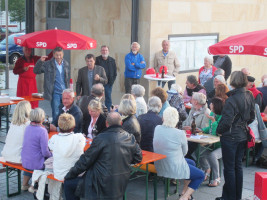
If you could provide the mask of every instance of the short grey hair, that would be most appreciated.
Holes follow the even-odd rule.
[[[266,77],[263,81],[263,86],[267,86],[267,79]]]
[[[116,125],[120,125],[122,124],[122,120],[120,114],[117,112],[111,112],[107,115],[107,119],[106,120],[108,124],[108,126]]]
[[[192,99],[196,100],[198,103],[198,104],[203,105],[207,104],[206,103],[206,95],[202,94],[204,93],[197,92],[193,92]]]
[[[102,97],[104,94],[104,90],[105,92],[104,87],[102,83],[98,83],[96,84],[95,84],[92,86],[91,93],[96,96],[98,97]]]
[[[140,50],[140,44],[137,42],[133,42],[131,45],[131,49],[133,45],[136,44]]]
[[[179,94],[182,90],[182,89],[180,85],[176,84],[172,84],[171,87],[171,89],[177,91]]]
[[[217,69],[214,73],[214,76],[221,75],[225,76],[223,75],[225,75],[225,71],[222,69],[221,68]]]
[[[36,109],[32,109],[30,113],[30,121],[33,122],[39,123],[44,121],[45,117],[45,113],[43,109],[39,108],[34,108]]]
[[[213,64],[213,56],[209,55],[208,55],[203,58],[206,59],[207,59],[212,66]]]
[[[75,97],[74,92],[72,89],[69,88],[62,91],[64,92],[61,94],[68,93],[69,93],[73,99]]]
[[[145,94],[145,89],[142,85],[136,84],[134,85],[132,85],[131,90],[131,92],[134,96],[139,97],[143,97]]]
[[[123,99],[120,103],[118,110],[120,114],[124,115],[125,116],[132,115],[136,113],[136,102],[135,100],[127,99]]]
[[[215,75],[214,81],[216,79],[221,82],[221,83],[226,84],[226,83],[225,79],[223,75],[217,75],[216,77]]]
[[[148,103],[148,110],[156,113],[159,113],[162,107],[162,103],[159,97],[155,96],[153,96],[149,98]]]
[[[163,113],[163,125],[168,127],[175,128],[179,120],[178,110],[173,107],[168,107],[168,109],[167,107]]]

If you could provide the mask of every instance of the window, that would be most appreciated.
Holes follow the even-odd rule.
[[[48,1],[48,18],[58,18],[69,19],[69,2],[63,1]]]
[[[207,50],[209,46],[214,44],[218,42],[218,35],[219,34],[216,33],[212,34],[200,34],[178,35],[169,35],[170,46],[171,50],[175,51],[181,66],[180,67],[180,72],[195,71],[196,71],[204,65],[204,57],[208,55],[208,54]]]

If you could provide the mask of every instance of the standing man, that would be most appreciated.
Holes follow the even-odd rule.
[[[114,200],[121,199],[124,194],[130,176],[131,168],[130,164],[135,164],[141,162],[142,158],[142,153],[138,144],[136,143],[134,135],[127,132],[121,126],[122,122],[120,114],[116,112],[110,112],[107,117],[106,122],[107,129],[106,129],[95,137],[91,145],[70,170],[65,177],[64,188],[66,200],[79,200],[81,197],[89,200],[104,199]],[[85,172],[80,178],[79,175],[84,172]]]
[[[82,96],[90,96],[91,92],[92,86],[97,83],[102,83],[104,86],[108,82],[104,68],[95,64],[95,58],[93,54],[87,54],[85,57],[86,65],[88,65],[78,70],[78,78],[76,84],[76,91],[78,98],[78,99]]]
[[[159,70],[161,66],[167,66],[168,71],[167,74],[168,75],[176,77],[178,74],[180,65],[177,57],[174,51],[169,50],[170,48],[170,44],[169,40],[163,40],[162,43],[162,50],[156,53],[155,56],[154,61],[154,65],[155,71],[159,73]],[[173,80],[172,81],[168,81],[168,88],[170,89],[172,84],[173,84],[177,81]],[[167,82],[162,82],[162,87],[164,87],[166,83]]]
[[[133,42],[131,45],[131,52],[126,55],[125,58],[125,73],[124,71],[125,79],[125,93],[131,93],[131,89],[132,85],[136,84],[140,84],[140,79],[142,75],[142,68],[143,70],[146,66],[146,64],[144,58],[139,52],[140,48],[140,44],[136,42]]]
[[[112,91],[112,87],[116,79],[117,73],[117,69],[115,59],[109,56],[109,50],[108,46],[104,45],[102,46],[101,47],[101,55],[97,57],[96,58],[96,63],[94,64],[101,66],[105,69],[105,71],[108,81],[106,85],[104,86],[105,90],[105,104],[108,109],[109,112],[112,104],[112,96],[111,98]]]
[[[35,74],[39,74],[44,73],[44,98],[47,100],[51,101],[52,113],[53,120],[55,119],[59,112],[59,105],[61,104],[62,100],[62,92],[67,88],[69,88],[70,74],[70,68],[69,63],[65,60],[63,58],[64,55],[63,50],[61,47],[56,47],[53,51],[53,56],[54,58],[48,61],[44,60],[48,57],[46,56],[42,56],[37,62],[33,70]]]

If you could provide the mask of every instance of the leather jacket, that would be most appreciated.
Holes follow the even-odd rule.
[[[122,198],[124,194],[130,175],[131,168],[130,164],[140,163],[142,159],[142,152],[133,135],[128,133],[122,129],[122,127],[118,125],[113,125],[104,130],[103,132],[95,137],[90,147],[78,160],[65,177],[65,180],[76,178],[81,173],[85,172],[77,186],[75,194],[80,197],[90,200],[104,199],[115,200]]]
[[[230,97],[226,100],[222,113],[222,117],[219,123],[217,128],[216,133],[222,135],[221,138],[224,139],[236,141],[243,141],[247,140],[247,134],[245,128],[245,127],[253,121],[255,117],[255,105],[254,98],[251,92],[246,90],[245,88],[238,88],[228,92],[227,95]]]
[[[139,123],[135,115],[129,115],[129,116],[124,119],[123,118],[123,123],[122,128],[129,133],[134,135],[136,140],[138,144],[140,144],[141,138],[141,128]]]

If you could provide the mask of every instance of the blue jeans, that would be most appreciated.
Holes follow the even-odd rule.
[[[110,108],[112,104],[112,96],[111,98],[112,90],[112,85],[108,84],[107,84],[104,86],[105,90],[105,104],[108,109],[109,112],[110,110]]]
[[[188,186],[189,187],[195,190],[196,190],[203,181],[205,177],[203,172],[198,168],[196,166],[195,162],[192,160],[186,158],[186,160],[188,164],[190,171],[190,176],[189,180],[191,180]]]
[[[168,89],[170,89],[172,84],[175,84],[176,82],[176,80],[170,80],[172,81],[168,81]],[[162,82],[162,87],[163,89],[166,83],[165,81],[159,81],[158,82],[158,86],[160,87],[161,82]]]
[[[62,94],[58,94],[54,93],[52,97],[51,104],[52,112],[52,116],[53,120],[51,121],[55,120],[59,113],[59,106],[62,102]]]
[[[242,159],[244,155],[245,150],[247,141],[240,141],[242,142],[225,139],[221,137],[220,139],[222,151],[222,157],[224,165],[224,175],[225,183],[223,187],[222,198],[226,200],[241,200],[242,198],[243,176],[242,163]]]
[[[66,200],[80,200],[80,197],[77,197],[75,194],[76,188],[79,182],[82,178],[80,177],[78,177],[74,179],[65,180],[64,183],[64,191]]]

